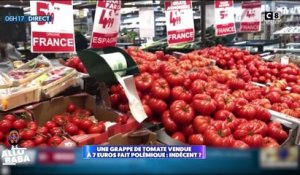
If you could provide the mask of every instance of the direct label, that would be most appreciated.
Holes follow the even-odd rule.
[[[91,39],[91,48],[102,48],[110,46],[115,46],[117,42],[117,38],[119,30],[120,21],[120,17],[121,1],[119,0],[108,0],[110,1],[102,0],[98,0],[95,16],[94,22],[93,31]]]
[[[166,1],[165,4],[166,23],[167,29],[167,36],[168,44],[170,45],[182,43],[186,42],[190,42],[194,41],[194,37],[195,33],[194,28],[194,24],[192,6],[192,2],[189,0],[176,0],[174,1]]]
[[[31,15],[44,16],[51,16],[52,21],[48,22],[41,21],[39,22],[31,22],[31,48],[32,52],[45,53],[49,52],[54,53],[70,53],[75,52],[74,28],[73,15],[73,11],[72,0],[66,0],[62,1],[56,0],[49,1],[30,1],[31,9]]]
[[[226,35],[235,34],[236,32],[235,22],[234,17],[234,6],[233,0],[215,0],[214,7],[215,5],[215,35],[218,36],[222,36]]]

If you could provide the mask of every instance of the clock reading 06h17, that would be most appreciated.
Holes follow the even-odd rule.
[[[0,22],[10,23],[10,22],[14,23],[21,22],[50,22],[52,21],[52,17],[50,16],[40,16],[34,15],[32,16],[4,16],[0,17]]]

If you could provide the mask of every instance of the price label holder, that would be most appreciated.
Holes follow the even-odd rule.
[[[129,102],[129,107],[132,114],[135,119],[140,123],[144,121],[147,117],[142,104],[138,95],[134,81],[134,77],[133,76],[139,72],[138,68],[136,64],[130,56],[123,50],[119,48],[115,47],[107,47],[102,49],[87,49],[82,51],[78,53],[80,59],[86,68],[90,76],[96,80],[96,81],[103,82],[110,84],[116,83],[120,83],[124,90]]]
[[[289,57],[285,56],[281,57],[281,64],[289,64]]]
[[[298,146],[300,146],[300,120],[291,116],[281,113],[271,110],[268,111],[271,113],[271,120],[278,122],[289,128],[289,135],[288,139],[280,146],[283,147]]]

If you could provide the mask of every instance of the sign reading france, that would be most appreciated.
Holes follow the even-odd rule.
[[[88,145],[83,147],[83,158],[87,159],[98,158],[176,158],[197,159],[206,159],[206,147],[202,145],[196,146],[96,146]]]

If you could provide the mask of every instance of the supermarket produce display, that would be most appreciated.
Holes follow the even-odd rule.
[[[136,88],[146,114],[148,123],[160,123],[169,137],[180,142],[195,145],[205,145],[215,147],[240,148],[279,147],[289,138],[290,126],[283,122],[272,121],[272,111],[277,111],[287,119],[291,118],[299,122],[300,113],[299,68],[291,63],[286,65],[276,62],[266,62],[258,55],[252,55],[247,51],[218,45],[182,55],[178,58],[160,51],[153,53],[147,52],[131,46],[126,51],[136,63],[140,73],[134,76]],[[73,103],[64,104],[65,108],[62,112],[61,108],[50,116],[40,119],[35,112],[28,112],[28,108],[21,107],[21,113],[12,111],[3,113],[1,123],[1,142],[8,146],[5,137],[10,128],[17,127],[20,131],[22,139],[20,145],[24,147],[47,146],[62,146],[68,139],[81,146],[76,139],[81,135],[102,134],[101,139],[94,143],[105,143],[109,137],[116,134],[116,126],[110,121],[114,121],[122,125],[126,124],[131,115],[127,97],[120,84],[113,84],[109,89],[111,107],[121,114],[111,114],[108,124],[99,118],[101,114],[93,115],[92,108],[88,110],[81,106],[77,106]],[[17,87],[18,83],[12,83],[11,87],[1,90],[2,110],[6,111],[19,106],[39,101],[43,98],[51,98],[75,84],[78,78],[75,69],[67,67],[73,67],[82,72],[88,72],[84,69],[78,68],[79,65],[83,66],[78,57],[73,56],[65,62],[66,67],[52,67],[48,64],[43,64],[32,61],[4,76],[13,80],[25,75],[17,72],[22,71],[32,81],[22,82],[22,86]],[[36,94],[35,98],[12,106],[11,97],[18,98],[23,96],[27,87]],[[56,109],[56,104],[50,100],[48,106]],[[35,66],[24,66],[27,65],[42,65],[37,68]],[[214,66],[212,60],[216,61]]]

